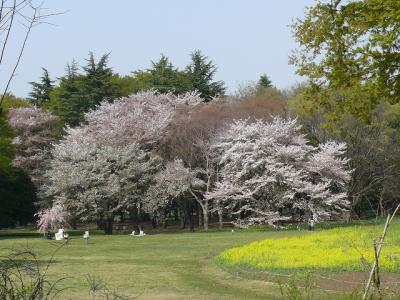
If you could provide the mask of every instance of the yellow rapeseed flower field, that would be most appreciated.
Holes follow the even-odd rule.
[[[372,262],[374,258],[373,245],[373,240],[378,239],[382,231],[383,226],[365,226],[345,227],[308,233],[300,236],[286,238],[270,239],[252,243],[244,246],[230,249],[223,252],[216,258],[218,262],[234,267],[244,266],[257,269],[268,270],[312,270],[319,269],[337,271],[361,271],[365,270],[363,261]],[[380,270],[388,272],[400,272],[400,224],[392,224],[382,249],[380,263]]]

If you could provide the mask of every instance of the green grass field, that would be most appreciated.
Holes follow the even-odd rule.
[[[277,287],[267,282],[260,281],[244,280],[224,271],[215,264],[213,257],[224,250],[258,240],[296,235],[295,231],[280,232],[264,231],[237,231],[232,234],[230,231],[208,232],[159,234],[136,238],[128,235],[93,235],[87,246],[80,236],[73,236],[69,244],[58,249],[62,242],[48,241],[41,237],[14,237],[8,236],[0,238],[0,250],[2,254],[7,253],[7,249],[28,247],[37,253],[41,259],[47,259],[57,250],[53,262],[48,270],[50,278],[67,278],[61,285],[69,289],[63,295],[63,299],[85,299],[90,298],[86,278],[88,274],[104,281],[110,289],[119,289],[123,294],[134,295],[141,294],[140,299],[262,299],[275,298],[280,295]],[[4,232],[9,235],[13,232]]]
[[[255,272],[250,276],[229,267],[229,258],[235,257],[241,268],[248,268],[248,272],[252,272],[254,265],[238,260],[239,255],[229,257],[228,253],[242,252],[240,258],[263,262],[263,258],[269,258],[264,252],[270,250],[276,255],[276,261],[289,265],[302,261],[302,257],[315,257],[314,261],[327,261],[328,248],[340,248],[345,257],[348,250],[341,247],[349,241],[340,238],[340,232],[346,233],[349,239],[363,241],[366,247],[371,243],[372,236],[379,233],[383,224],[375,226],[364,225],[358,229],[353,226],[330,230],[322,229],[312,233],[294,230],[280,231],[253,229],[249,230],[201,232],[189,233],[182,232],[148,235],[144,237],[132,237],[126,234],[109,236],[94,232],[88,245],[84,243],[80,232],[73,232],[69,245],[61,246],[63,242],[49,241],[31,231],[0,231],[0,254],[6,254],[11,249],[31,248],[43,261],[43,265],[55,253],[54,259],[50,266],[48,273],[50,279],[65,278],[60,287],[69,288],[62,294],[62,299],[92,299],[86,279],[88,275],[103,281],[111,289],[116,289],[123,294],[132,296],[139,295],[138,299],[281,299],[279,287],[271,282],[270,277],[264,272]],[[398,235],[399,224],[390,228],[389,247],[400,247]],[[321,299],[325,296],[331,299],[341,298],[342,294],[329,294],[323,293],[317,297]],[[312,253],[307,250],[311,247],[323,248],[319,253]],[[308,268],[300,264],[296,268],[301,271]],[[296,244],[300,252],[296,253],[292,250]],[[388,271],[397,272],[397,268]],[[354,265],[360,262],[353,261]],[[226,261],[221,261],[222,256]]]

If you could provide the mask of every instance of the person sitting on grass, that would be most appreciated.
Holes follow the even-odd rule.
[[[143,230],[141,226],[135,226],[135,228],[130,235],[133,236],[142,236],[146,235]]]

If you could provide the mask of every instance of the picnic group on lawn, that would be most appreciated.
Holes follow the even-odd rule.
[[[65,230],[64,228],[60,228],[55,234],[55,241],[59,241],[63,240],[65,245],[69,243],[69,235]],[[130,236],[141,237],[141,236],[145,236],[146,234],[141,226],[136,225]],[[83,235],[83,238],[87,244],[89,241],[89,231],[85,231]],[[50,240],[52,239],[52,235],[50,231],[48,230],[46,234],[46,238]]]

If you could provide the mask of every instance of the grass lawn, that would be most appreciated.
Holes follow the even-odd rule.
[[[267,282],[255,280],[244,280],[224,271],[215,264],[213,257],[225,249],[240,246],[258,240],[298,235],[296,231],[251,231],[237,231],[233,233],[229,231],[160,234],[134,238],[127,235],[119,235],[107,236],[99,234],[91,236],[90,244],[86,245],[80,236],[73,236],[69,244],[58,249],[49,271],[50,278],[56,278],[67,277],[62,286],[69,286],[68,292],[63,293],[63,299],[85,299],[90,298],[86,278],[88,274],[104,281],[110,289],[117,289],[125,295],[134,295],[141,294],[138,299],[267,299],[279,297],[279,289],[274,285]],[[16,237],[6,236],[0,237],[0,253],[6,253],[8,248],[17,248],[28,247],[35,251],[41,258],[46,259],[63,243],[53,241],[49,241],[37,236],[29,236],[28,232],[26,237]]]
[[[139,295],[138,299],[280,299],[281,295],[278,286],[269,281],[278,279],[268,272],[272,270],[287,274],[312,269],[340,272],[336,275],[337,281],[318,282],[319,286],[327,290],[335,289],[339,286],[344,286],[339,280],[353,281],[358,280],[363,281],[366,274],[352,271],[361,271],[360,252],[369,260],[372,238],[379,235],[383,226],[381,221],[378,225],[363,224],[327,229],[320,228],[315,232],[290,230],[282,231],[268,231],[257,228],[249,230],[197,232],[193,233],[183,232],[156,234],[143,237],[132,237],[127,234],[108,236],[92,231],[90,243],[86,245],[81,236],[81,232],[70,232],[72,237],[68,245],[60,247],[63,242],[49,241],[32,231],[0,231],[0,254],[4,254],[11,248],[24,248],[28,247],[36,252],[40,258],[46,260],[57,250],[56,254],[48,272],[50,279],[66,278],[61,287],[68,287],[67,291],[62,295],[62,299],[91,299],[86,279],[88,275],[101,280],[111,289],[116,289],[123,294],[132,296]],[[382,253],[382,270],[392,272],[383,276],[381,281],[395,281],[400,283],[399,266],[400,252],[400,223],[397,219],[394,225],[390,227],[387,242]],[[318,292],[318,299],[327,298],[332,299],[341,298],[343,294]],[[360,286],[350,285],[341,291],[349,291],[354,288],[360,290]],[[321,273],[328,276],[335,277],[334,273]]]

